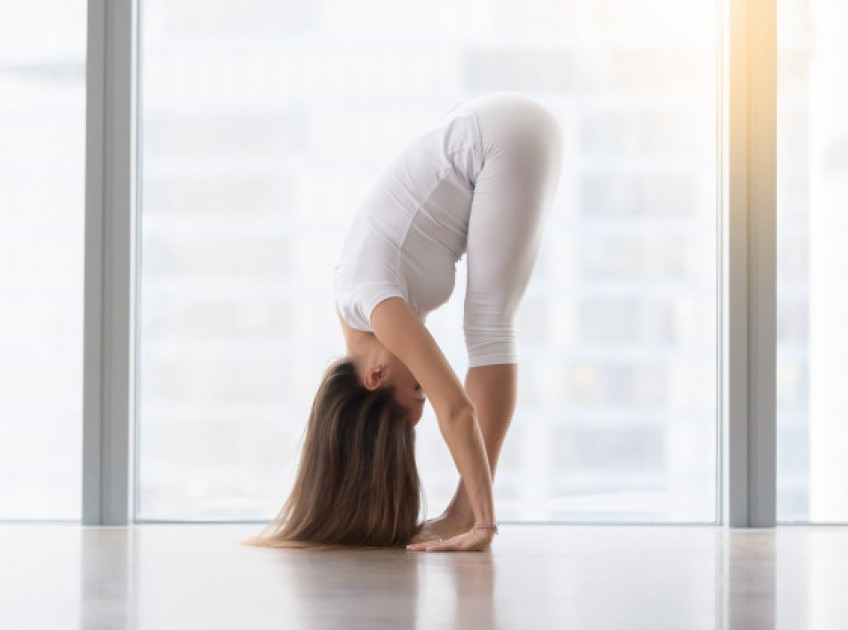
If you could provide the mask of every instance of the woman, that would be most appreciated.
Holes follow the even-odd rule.
[[[558,184],[562,152],[562,133],[556,118],[534,99],[515,93],[496,91],[455,107],[415,140],[389,166],[366,197],[349,230],[334,276],[336,309],[348,354],[328,367],[314,399],[295,485],[280,514],[252,544],[271,546],[335,545],[402,546],[414,551],[487,550],[497,532],[492,486],[497,460],[516,405],[517,361],[513,320],[537,258],[545,216]],[[455,496],[441,517],[418,524],[421,491],[414,455],[414,428],[422,416],[426,392],[461,478]],[[464,253],[468,258],[463,327],[470,365],[463,386],[424,324],[427,314],[447,301],[454,288],[455,265]]]

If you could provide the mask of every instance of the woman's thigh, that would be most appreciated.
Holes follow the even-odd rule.
[[[515,356],[513,320],[535,265],[546,216],[559,180],[562,156],[562,133],[558,122],[552,113],[535,101],[512,93],[497,93],[477,99],[474,104],[480,126],[484,152],[483,166],[475,181],[468,227],[467,255],[468,275],[465,303],[465,331],[471,362],[480,365],[490,362],[513,362]]]

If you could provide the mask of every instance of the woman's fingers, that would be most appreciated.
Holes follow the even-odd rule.
[[[424,551],[431,552],[460,551],[467,550],[460,542],[454,542],[453,539],[439,543],[434,543],[427,547]]]
[[[440,540],[432,541],[434,540],[430,540],[415,543],[407,545],[407,550],[414,551],[427,551],[431,547],[442,544],[445,542]]]

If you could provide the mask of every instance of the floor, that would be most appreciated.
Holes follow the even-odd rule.
[[[0,628],[11,629],[258,629],[413,628],[534,629],[539,628],[661,630],[784,628],[788,630],[848,628],[848,528],[779,528],[775,530],[732,530],[708,527],[616,527],[504,525],[490,553],[420,554],[402,551],[312,552],[264,549],[239,545],[236,541],[258,531],[257,525],[138,525],[125,528],[97,528],[66,525],[0,525]]]

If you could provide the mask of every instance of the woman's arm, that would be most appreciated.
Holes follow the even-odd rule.
[[[371,315],[371,325],[378,340],[393,354],[399,358],[416,378],[433,406],[439,423],[439,427],[461,476],[477,523],[495,523],[491,472],[481,431],[476,416],[476,412],[459,379],[430,333],[408,304],[401,298],[393,297],[379,303]],[[491,530],[475,529],[470,532],[436,545],[431,544],[426,548],[438,550],[484,548],[491,542],[493,535]]]

